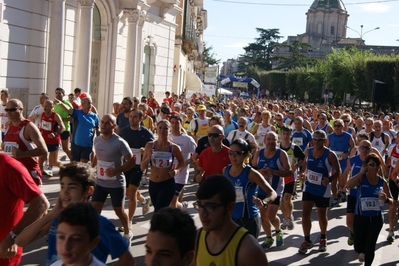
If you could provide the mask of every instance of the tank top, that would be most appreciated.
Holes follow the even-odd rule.
[[[14,126],[11,122],[5,133],[4,144],[4,152],[11,156],[12,154],[12,147],[16,147],[18,149],[22,151],[26,151],[35,149],[36,147],[34,143],[29,141],[24,138],[24,131],[26,126],[30,121],[26,119],[19,124],[20,125]],[[16,158],[16,160],[20,161],[27,169],[33,178],[34,182],[39,185],[41,184],[41,176],[42,176],[37,158],[38,157],[27,157],[25,158]]]
[[[343,159],[342,158],[342,154],[348,152],[350,147],[349,143],[351,136],[349,133],[345,132],[344,132],[340,135],[333,133],[329,135],[328,134],[328,138],[330,143],[330,149],[335,152],[339,160],[345,160]]]
[[[327,122],[322,128],[320,128],[320,124],[318,123],[315,128],[315,130],[322,130],[328,134],[329,134],[327,131],[328,126]]]
[[[251,166],[247,165],[240,174],[236,177],[234,177],[229,174],[229,170],[231,169],[231,164],[226,167],[224,174],[233,184],[235,188],[236,193],[236,197],[235,208],[232,214],[232,218],[239,219],[244,217],[249,218],[257,217],[259,214],[259,210],[253,202],[252,196],[255,196],[257,191],[257,185],[249,181],[248,176]]]
[[[265,146],[264,141],[265,135],[270,131],[272,131],[272,125],[269,125],[266,127],[263,126],[262,123],[260,123],[256,133],[257,136],[256,140],[260,148]]]
[[[260,150],[258,160],[258,165],[257,163],[258,169],[259,169],[267,167],[272,169],[275,170],[281,170],[283,169],[280,161],[280,155],[281,149],[279,148],[278,147],[274,155],[270,158],[266,158],[264,154],[264,149]],[[279,196],[283,196],[282,195],[284,188],[284,178],[276,175],[273,175],[269,174],[271,175],[266,175],[265,178],[276,192],[278,197]],[[261,195],[267,195],[267,194],[263,189],[259,188],[258,194]]]
[[[160,151],[155,151],[157,141],[154,141],[152,148],[154,150],[151,157],[150,164],[152,166],[159,168],[171,168],[174,159],[173,152],[172,153],[173,146],[171,142],[169,150],[168,152]]]
[[[156,109],[156,106],[155,99],[152,99],[148,98],[147,103],[148,106],[154,109],[155,107]]]
[[[48,135],[56,132],[58,128],[58,124],[55,120],[55,116],[56,114],[55,112],[51,112],[51,116],[47,117],[44,112],[41,114],[41,118],[40,131],[44,139],[46,144],[60,144],[61,142],[60,135],[57,135],[53,138],[49,138]]]
[[[360,159],[360,155],[356,155],[349,158],[350,162],[351,169],[351,173],[349,178],[351,178],[360,172],[362,166],[363,166],[364,163],[365,162]],[[354,187],[349,190],[349,195],[353,197],[357,197],[357,186]]]
[[[236,231],[233,234],[230,239],[219,253],[215,254],[211,254],[207,246],[206,240],[207,236],[207,232],[201,228],[199,234],[197,242],[196,259],[196,265],[205,265],[228,266],[232,266],[237,265],[237,254],[240,247],[241,243],[248,232],[245,228],[241,227],[237,227]]]
[[[290,147],[288,147],[288,149],[281,147],[281,142],[278,147],[286,152],[288,156],[288,161],[291,166],[292,167],[295,163],[296,165],[297,159],[294,155],[295,144],[291,143]],[[295,181],[296,175],[296,173],[293,173],[292,176],[284,178],[284,184],[287,184]]]
[[[183,124],[183,128],[187,131],[189,126],[191,122],[191,120],[186,119]]]
[[[385,143],[383,139],[383,137],[386,135],[381,133],[380,137],[376,137],[374,134],[374,136],[371,140],[372,147],[376,148],[380,153],[380,155],[384,158]]]
[[[370,216],[377,216],[382,215],[382,208],[379,203],[378,196],[379,192],[383,189],[383,179],[379,175],[379,179],[377,185],[373,185],[369,183],[367,179],[366,174],[363,174],[361,183],[358,188],[357,198],[356,202],[355,211],[355,215]]]
[[[321,157],[317,158],[313,157],[313,152],[314,148],[312,146],[309,150],[308,155],[306,160],[307,166],[307,173],[303,191],[309,193],[313,195],[322,197],[327,198],[331,197],[331,184],[324,186],[321,182],[323,177],[329,177],[330,171],[331,173],[332,168],[328,161],[328,155],[331,149],[325,148],[324,152]]]

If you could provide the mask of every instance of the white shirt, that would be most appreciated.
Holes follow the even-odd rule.
[[[30,117],[34,115],[38,114],[37,118],[33,121],[32,121],[40,130],[41,120],[41,115],[44,111],[43,107],[40,105],[36,105],[38,106],[34,107],[29,116]]]

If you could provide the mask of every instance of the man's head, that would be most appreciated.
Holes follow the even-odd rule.
[[[292,134],[292,128],[291,126],[287,126],[285,125],[281,127],[281,140],[285,142],[287,141],[288,142],[290,141]]]
[[[57,242],[57,252],[64,265],[77,265],[80,263],[85,263],[90,260],[90,254],[99,242],[99,232],[100,228],[99,215],[90,203],[80,202],[78,203],[71,204],[62,210],[58,218],[58,223],[56,236]]]
[[[199,212],[200,219],[204,229],[208,232],[222,228],[227,220],[232,218],[230,216],[234,209],[236,196],[234,185],[228,178],[223,175],[212,175],[203,181],[200,185],[196,193],[197,201],[194,206]]]
[[[221,125],[222,127],[224,126],[224,122],[221,116],[217,115],[212,116],[209,120],[209,126],[211,127],[215,125]]]
[[[316,130],[313,134],[313,143],[315,147],[319,147],[319,148],[323,146],[326,141],[327,137],[325,131],[321,130]]]
[[[49,95],[46,93],[42,93],[39,95],[39,99],[40,105],[41,105],[43,106],[45,102],[45,101],[49,99]]]
[[[224,134],[223,127],[219,125],[215,125],[211,127],[209,131],[208,136],[209,143],[211,146],[218,147],[221,145],[224,137]]]
[[[266,147],[266,149],[271,150],[275,150],[277,146],[278,136],[275,132],[271,131],[270,131],[265,135],[264,139],[264,143]]]
[[[43,109],[46,114],[46,115],[50,115],[53,109],[53,101],[51,100],[46,100],[43,105]]]
[[[124,113],[129,113],[131,110],[133,106],[133,102],[131,98],[129,97],[125,97],[124,99],[123,97],[122,103],[121,103],[123,107]]]
[[[196,109],[196,110],[198,114],[201,119],[204,119],[205,117],[206,108],[205,105],[201,105],[203,104],[199,105],[198,105]]]
[[[76,88],[75,87],[74,92],[75,97],[79,97],[81,93],[81,89],[80,88]]]
[[[375,122],[374,120],[373,127],[373,128],[376,133],[380,133],[382,130],[382,124],[381,120],[376,120]]]
[[[370,141],[368,140],[363,140],[359,142],[358,151],[361,157],[362,156],[364,158],[370,153],[371,149],[372,146]]]
[[[301,132],[303,128],[303,118],[299,116],[298,116],[294,118],[294,123],[295,129],[297,132]]]
[[[132,109],[129,115],[129,125],[134,128],[138,128],[139,127],[141,122],[143,119],[144,115],[142,111],[137,109]]]
[[[1,101],[4,103],[6,103],[8,100],[10,96],[9,91],[6,89],[2,89],[1,92]]]
[[[56,99],[60,100],[61,101],[62,101],[64,96],[65,96],[65,90],[61,88],[56,88],[55,91],[55,95]]]
[[[88,165],[83,163],[77,162],[72,162],[61,167],[59,172],[60,178],[60,192],[59,199],[63,207],[65,207],[72,203],[79,202],[87,202],[89,198],[93,192],[95,183],[93,174]]]
[[[82,106],[82,110],[87,113],[88,112],[91,110],[92,106],[92,102],[91,98],[87,97],[86,97],[82,99],[81,102]]]
[[[181,116],[177,114],[173,114],[169,119],[171,126],[171,132],[174,133],[180,133],[182,129],[182,120]]]
[[[6,103],[6,107],[5,110],[9,119],[11,122],[19,120],[23,117],[22,113],[23,109],[23,105],[21,101],[17,99],[11,99]]]
[[[343,129],[344,123],[342,119],[335,119],[333,125],[334,129],[334,133],[340,135],[343,133]]]
[[[324,124],[326,123],[327,119],[327,114],[325,112],[321,112],[319,113],[317,118],[320,123],[321,124],[325,125]]]
[[[160,114],[162,119],[168,119],[169,114],[170,116],[171,111],[169,107],[165,106],[166,107],[162,107],[161,110]]]
[[[112,135],[117,125],[116,122],[116,118],[112,115],[107,114],[102,117],[100,123],[100,130],[103,135]]]
[[[242,132],[246,130],[247,123],[247,119],[244,117],[239,117],[237,122],[239,131],[243,131]]]
[[[189,214],[178,209],[165,208],[155,213],[151,219],[149,232],[148,232],[145,246],[146,252],[145,261],[146,265],[152,265],[175,266],[175,265],[188,266],[193,260],[196,235],[196,228],[193,220]]]

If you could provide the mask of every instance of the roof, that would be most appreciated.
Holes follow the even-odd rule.
[[[312,9],[321,8],[336,8],[341,10],[346,11],[345,5],[343,4],[342,0],[315,0],[311,6],[310,8]]]

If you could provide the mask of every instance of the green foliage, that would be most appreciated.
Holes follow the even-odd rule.
[[[213,46],[211,46],[207,47],[206,42],[203,42],[204,51],[203,52],[203,59],[206,66],[215,65],[215,64],[219,64],[221,60],[215,58],[215,54],[216,53],[212,52],[213,48]]]

